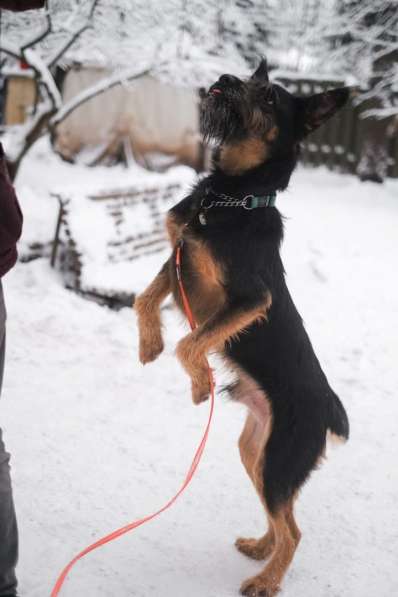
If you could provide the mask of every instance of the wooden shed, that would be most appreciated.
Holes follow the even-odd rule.
[[[22,71],[21,74],[10,74],[7,76],[4,112],[4,124],[9,125],[22,124],[25,120],[29,111],[33,107],[36,96],[36,81],[30,76]]]

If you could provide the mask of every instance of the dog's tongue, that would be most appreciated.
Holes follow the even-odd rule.
[[[219,94],[223,93],[222,92],[221,89],[217,88],[213,88],[210,93],[214,95]]]

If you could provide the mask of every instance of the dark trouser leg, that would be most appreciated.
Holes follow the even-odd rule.
[[[18,536],[16,518],[12,493],[9,462],[10,457],[5,448],[2,437],[2,431],[0,427],[0,597],[17,595],[16,590],[17,582],[15,574],[15,570],[18,554]],[[4,366],[5,348],[5,331],[0,322],[0,395],[2,382]]]

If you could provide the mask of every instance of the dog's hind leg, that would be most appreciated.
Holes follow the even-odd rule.
[[[249,411],[239,442],[239,449],[242,462],[256,490],[263,505],[264,501],[262,486],[258,482],[256,474],[256,466],[260,456],[264,452],[272,427],[272,416],[270,403],[265,393],[251,376],[242,370],[237,369],[238,381],[230,390],[231,398],[244,404],[248,407]],[[275,542],[274,526],[268,520],[268,530],[264,536],[259,539],[238,538],[235,544],[237,549],[249,557],[258,560],[264,559],[270,556],[274,548]],[[232,366],[236,371],[236,364]]]
[[[144,292],[135,299],[134,306],[137,314],[139,333],[139,355],[140,361],[144,364],[156,359],[163,350],[163,342],[161,330],[161,325],[160,306],[163,301],[171,291],[169,267],[169,262],[167,261],[162,268],[156,277]]]
[[[272,597],[279,592],[281,582],[294,556],[298,544],[292,534],[290,526],[288,523],[290,504],[283,504],[279,506],[277,511],[272,513],[269,517],[274,531],[275,543],[273,552],[270,560],[263,570],[257,575],[245,581],[241,587],[241,594],[250,597]]]
[[[245,425],[239,440],[239,447],[242,463],[257,492],[259,488],[257,487],[255,474],[255,465],[259,451],[264,444],[264,435],[266,431],[264,422],[259,420],[252,412],[249,412]],[[262,537],[258,539],[250,538],[238,538],[234,544],[240,552],[253,559],[260,560],[265,559],[271,555],[275,545],[275,535],[273,526],[269,522],[269,527],[267,533]],[[263,503],[263,497],[260,492],[259,497]]]
[[[294,506],[295,498],[292,498],[287,505],[286,512],[286,520],[290,530],[292,536],[296,543],[297,547],[301,539],[301,532],[299,528],[295,519],[294,512]]]
[[[269,522],[273,530],[274,546],[270,560],[262,571],[257,575],[245,581],[241,587],[241,594],[249,597],[272,597],[278,593],[284,576],[293,558],[301,537],[301,533],[296,523],[293,512],[294,496],[279,503],[271,509],[268,505],[263,481],[264,473],[264,462],[266,453],[264,449],[257,460],[254,467],[254,478],[257,489],[262,496],[262,500],[268,515]]]

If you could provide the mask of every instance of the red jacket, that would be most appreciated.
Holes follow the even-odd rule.
[[[7,9],[13,11],[24,11],[33,9],[42,8],[45,6],[45,0],[0,0],[0,9]]]
[[[4,158],[4,151],[0,142],[0,279],[15,264],[17,257],[16,243],[21,234],[22,228],[22,215],[14,189],[9,178]],[[45,0],[0,0],[0,9],[7,9],[13,11],[22,11],[41,8],[45,7]]]
[[[5,162],[4,151],[0,142],[0,277],[4,276],[15,263],[17,258],[16,243],[20,236],[22,231],[22,213],[18,203],[14,189],[9,178]]]

